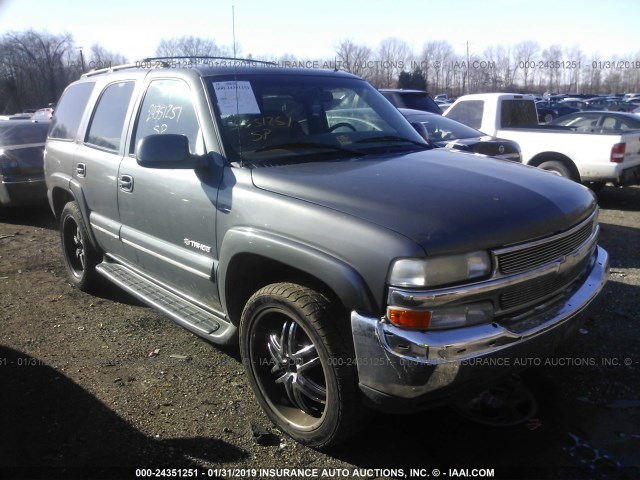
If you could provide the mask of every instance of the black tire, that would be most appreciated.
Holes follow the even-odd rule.
[[[574,180],[573,176],[571,172],[567,166],[563,163],[559,161],[548,161],[541,163],[538,167],[542,169],[550,172],[562,177]]]
[[[365,413],[360,402],[355,357],[350,335],[342,334],[338,326],[339,318],[334,315],[329,300],[314,290],[290,283],[280,283],[263,287],[251,297],[243,311],[240,326],[240,346],[243,362],[249,378],[249,382],[263,410],[280,430],[302,444],[319,449],[326,449],[342,441],[355,432]]]
[[[70,283],[81,290],[90,292],[98,283],[98,275],[94,267],[100,262],[101,257],[91,244],[78,204],[74,202],[70,202],[65,205],[60,218],[60,234],[64,261]]]
[[[594,192],[598,193],[599,192],[606,186],[606,182],[602,181],[596,181],[592,182],[589,182],[585,185],[589,188]]]

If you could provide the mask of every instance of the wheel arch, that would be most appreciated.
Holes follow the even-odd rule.
[[[532,166],[539,167],[543,163],[549,161],[556,161],[561,163],[567,167],[571,174],[571,179],[577,182],[581,182],[581,179],[579,171],[574,162],[567,156],[563,154],[556,152],[541,152],[529,160],[527,164]]]
[[[244,307],[251,295],[261,288],[272,283],[287,282],[296,283],[313,289],[323,294],[347,310],[375,311],[379,308],[364,280],[353,268],[341,261],[313,248],[288,239],[279,238],[264,232],[257,232],[253,230],[236,230],[227,233],[221,251],[217,274],[219,279],[220,297],[224,308],[233,324],[238,325]]]
[[[60,220],[61,214],[65,206],[69,202],[76,202],[80,210],[82,218],[85,224],[89,241],[96,250],[101,250],[92,231],[90,227],[89,216],[90,211],[87,205],[82,188],[81,186],[72,179],[67,185],[63,186],[54,183],[50,190],[50,204],[54,215],[57,220]]]

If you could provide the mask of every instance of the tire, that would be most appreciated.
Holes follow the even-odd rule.
[[[562,177],[570,179],[575,180],[569,169],[565,164],[559,161],[548,161],[541,163],[538,167],[542,169],[550,172]]]
[[[554,116],[551,114],[548,113],[544,115],[543,119],[544,123],[548,123],[554,120]]]
[[[331,314],[335,311],[326,297],[311,289],[290,283],[277,283],[262,288],[250,298],[243,311],[240,326],[240,350],[250,384],[262,408],[270,419],[280,430],[302,444],[319,449],[326,449],[341,442],[356,431],[365,414],[360,402],[355,357],[350,335],[342,334],[338,327],[338,317]]]
[[[94,267],[100,262],[101,256],[90,243],[89,236],[77,203],[69,201],[63,209],[60,221],[60,233],[64,262],[70,283],[81,290],[90,292],[98,283],[98,275]]]

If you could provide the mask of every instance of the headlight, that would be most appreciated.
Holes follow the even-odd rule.
[[[398,259],[392,265],[389,276],[389,285],[399,287],[431,287],[462,282],[476,278],[487,276],[491,270],[491,261],[487,251],[478,251],[465,254],[421,259]]]

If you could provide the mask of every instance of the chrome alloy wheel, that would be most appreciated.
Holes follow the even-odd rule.
[[[273,308],[262,312],[254,324],[250,344],[250,357],[254,375],[264,398],[274,412],[284,421],[301,430],[310,430],[315,428],[322,422],[327,402],[327,391],[324,367],[316,347],[303,327],[290,317],[288,313],[277,308]]]

